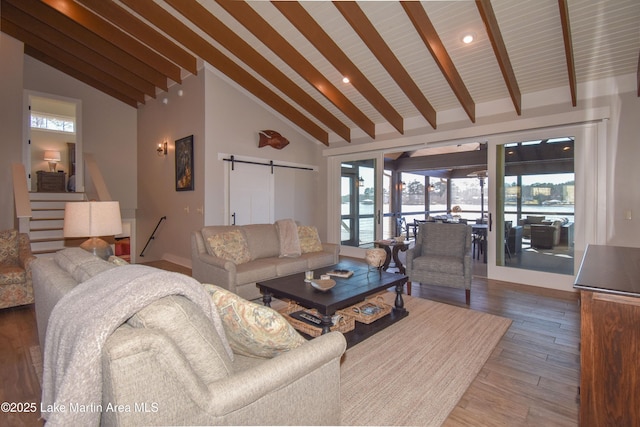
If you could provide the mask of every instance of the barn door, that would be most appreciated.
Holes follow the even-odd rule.
[[[274,178],[270,167],[236,162],[229,170],[229,214],[228,223],[238,225],[270,223],[274,223]]]

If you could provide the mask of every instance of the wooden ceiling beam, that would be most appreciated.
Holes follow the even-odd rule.
[[[72,65],[67,64],[55,58],[53,58],[29,46],[25,46],[25,54],[34,58],[88,85],[103,93],[121,101],[122,102],[134,108],[138,108],[138,102],[130,97],[115,90],[111,87],[96,79],[91,76],[81,73]]]
[[[144,22],[136,17],[120,6],[113,2],[101,0],[76,0],[81,4],[95,12],[148,46],[171,61],[192,74],[197,75],[197,59],[188,52]]]
[[[53,59],[55,58],[56,63],[65,64],[67,70],[77,70],[78,74],[86,76],[91,76],[95,80],[102,82],[102,87],[110,87],[112,91],[124,95],[127,99],[131,99],[141,103],[145,103],[145,95],[140,91],[130,86],[91,64],[83,61],[60,49],[54,44],[49,41],[40,38],[27,31],[22,27],[10,21],[4,15],[1,21],[4,32],[21,41],[25,44],[25,49],[29,46],[32,57],[37,58],[43,56]],[[51,59],[47,62],[51,63]]]
[[[420,2],[408,1],[403,1],[401,4],[417,31],[458,99],[461,105],[473,123],[475,123],[475,103],[444,46],[432,23]]]
[[[518,116],[522,114],[521,97],[521,93],[509,57],[496,17],[491,4],[489,0],[476,0],[476,5],[483,20],[497,60]]]
[[[328,146],[328,133],[282,98],[254,77],[164,9],[151,0],[120,0],[126,5],[195,54],[219,70],[232,80],[299,127],[317,140]]]
[[[246,2],[239,1],[215,0],[223,8],[285,62],[348,117],[359,127],[369,135],[375,138],[375,124],[363,113],[302,55]],[[345,125],[343,131],[337,134],[350,143],[350,129]]]
[[[301,4],[295,1],[273,1],[272,3],[314,46],[342,75],[348,77],[350,82],[385,119],[400,133],[404,134],[404,125],[402,117],[348,57],[333,40],[311,16]]]
[[[397,58],[393,52],[368,18],[356,2],[334,1],[334,6],[341,12],[343,16],[360,37],[363,41],[418,110],[431,125],[435,130],[437,125],[436,120],[436,111],[426,98],[423,93]]]
[[[571,33],[570,21],[569,17],[568,4],[566,0],[558,0],[563,36],[567,66],[570,90],[572,101],[572,106],[577,107],[577,83],[573,49]]]
[[[83,27],[59,12],[38,0],[3,0],[3,4],[10,4],[37,19],[43,23],[57,29],[63,29],[70,39],[76,40],[91,49],[110,59],[112,61],[118,63],[144,79],[165,91],[168,90],[167,77],[139,59],[131,55]]]
[[[15,36],[26,44],[33,44],[36,49],[47,53],[51,57],[65,56],[69,63],[86,64],[110,76],[115,80],[121,82],[135,91],[155,98],[155,86],[133,73],[65,35],[65,34],[41,22],[9,4],[2,4],[2,17],[8,25],[7,30],[11,29],[10,23],[16,27],[14,34],[19,34],[19,37]],[[138,99],[136,96],[130,95],[131,98]]]
[[[317,101],[295,83],[283,72],[271,62],[258,53],[250,44],[246,42],[195,0],[164,0],[168,4],[203,31],[217,41],[239,59],[272,84],[301,107],[337,133],[344,135],[346,127]]]
[[[181,73],[180,68],[121,30],[116,26],[105,20],[86,8],[76,3],[72,0],[41,0],[41,1],[94,34],[118,47],[129,54],[139,59],[172,80],[179,83],[181,82]]]

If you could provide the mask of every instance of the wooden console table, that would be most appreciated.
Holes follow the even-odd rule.
[[[580,395],[580,426],[636,425],[640,419],[640,363],[640,296],[640,248],[588,245],[574,287],[581,292],[581,372]]]
[[[65,180],[66,173],[62,172],[55,172],[37,171],[37,192],[65,192]]]

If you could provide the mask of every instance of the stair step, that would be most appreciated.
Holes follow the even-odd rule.
[[[64,210],[36,210],[32,209],[32,220],[51,219],[64,219]]]
[[[65,206],[68,201],[62,200],[56,200],[48,201],[50,200],[43,201],[37,200],[32,200],[31,203],[32,210],[36,209],[41,210],[64,210]]]
[[[36,241],[40,241],[53,239],[60,240],[64,240],[63,229],[57,228],[55,229],[33,230],[29,233],[29,237],[32,242]]]
[[[30,223],[30,229],[33,230],[51,229],[54,228],[62,229],[64,225],[64,219],[33,219]]]
[[[31,246],[33,254],[34,253],[57,251],[65,248],[65,244],[64,240],[56,239],[49,239],[47,240],[35,241],[31,241]]]
[[[36,257],[51,257],[58,251],[67,247],[78,246],[86,239],[65,239],[63,235],[65,204],[69,202],[85,201],[86,197],[84,193],[43,193],[31,192],[29,195],[31,203],[32,215],[29,225],[30,229],[29,236],[30,236],[32,252]]]
[[[64,193],[46,192],[30,192],[29,195],[31,201],[53,200],[80,201],[85,200],[85,193],[78,193],[68,192]]]

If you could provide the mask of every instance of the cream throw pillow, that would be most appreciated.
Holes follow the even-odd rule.
[[[318,252],[323,251],[322,244],[318,234],[317,228],[314,226],[298,226],[298,236],[300,243],[302,253]]]
[[[249,250],[247,242],[243,234],[240,230],[235,230],[217,234],[208,238],[208,242],[212,252],[216,256],[235,263],[236,264],[242,264],[251,260],[251,256]]]
[[[271,308],[248,301],[229,291],[214,285],[204,284],[205,289],[209,292],[222,320],[227,338],[234,353],[248,356],[264,358],[272,358],[282,353],[298,347],[307,342],[289,323],[281,314]]]

